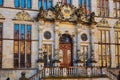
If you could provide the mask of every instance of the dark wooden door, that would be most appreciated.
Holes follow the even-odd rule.
[[[62,66],[60,67],[67,67],[72,66],[72,45],[69,43],[61,43],[63,44],[59,44],[59,47],[61,51],[62,49],[63,56],[63,60],[60,65]]]

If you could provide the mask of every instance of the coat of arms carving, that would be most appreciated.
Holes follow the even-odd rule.
[[[61,6],[58,2],[55,7],[52,8],[47,10],[48,11],[44,11],[43,6],[39,11],[39,15],[38,13],[37,21],[42,20],[48,20],[52,21],[50,20],[54,21],[58,20],[59,21],[63,21],[74,22],[78,23],[76,22],[87,23],[95,23],[95,19],[94,18],[95,14],[93,12],[89,15],[86,15],[84,12],[82,7],[80,5],[79,8],[77,8],[71,5],[67,4],[62,5],[61,3]]]

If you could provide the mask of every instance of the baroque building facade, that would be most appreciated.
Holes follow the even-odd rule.
[[[40,70],[46,67],[54,67],[52,66],[63,67],[80,66],[87,67],[96,66],[104,68],[120,68],[120,0],[0,0],[0,70],[6,70],[7,75],[4,75],[4,80],[8,75],[15,80],[20,77],[20,72],[25,71],[28,77],[36,73],[38,69]],[[8,69],[12,72],[7,72]],[[18,74],[17,78],[15,74]],[[1,72],[1,74],[3,73],[5,72]]]

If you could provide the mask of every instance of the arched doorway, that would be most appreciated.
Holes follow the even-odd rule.
[[[73,42],[71,36],[68,34],[63,34],[60,38],[59,40],[60,44],[59,42],[60,55],[59,53],[61,63],[60,64],[61,67],[68,67],[73,65],[72,59],[73,59],[72,55],[73,57]]]

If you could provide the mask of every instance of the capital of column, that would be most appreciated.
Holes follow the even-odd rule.
[[[42,20],[40,20],[39,23],[39,25],[44,25],[45,22]]]
[[[55,33],[58,34],[61,32],[59,30],[55,30]]]
[[[55,23],[55,27],[58,26],[59,26],[59,22],[57,20]]]
[[[78,23],[77,26],[78,27],[80,28],[82,25],[83,24]]]
[[[39,22],[38,26],[38,30],[41,31],[43,30],[42,24],[43,26],[44,22],[45,21],[40,21],[42,22]]]

